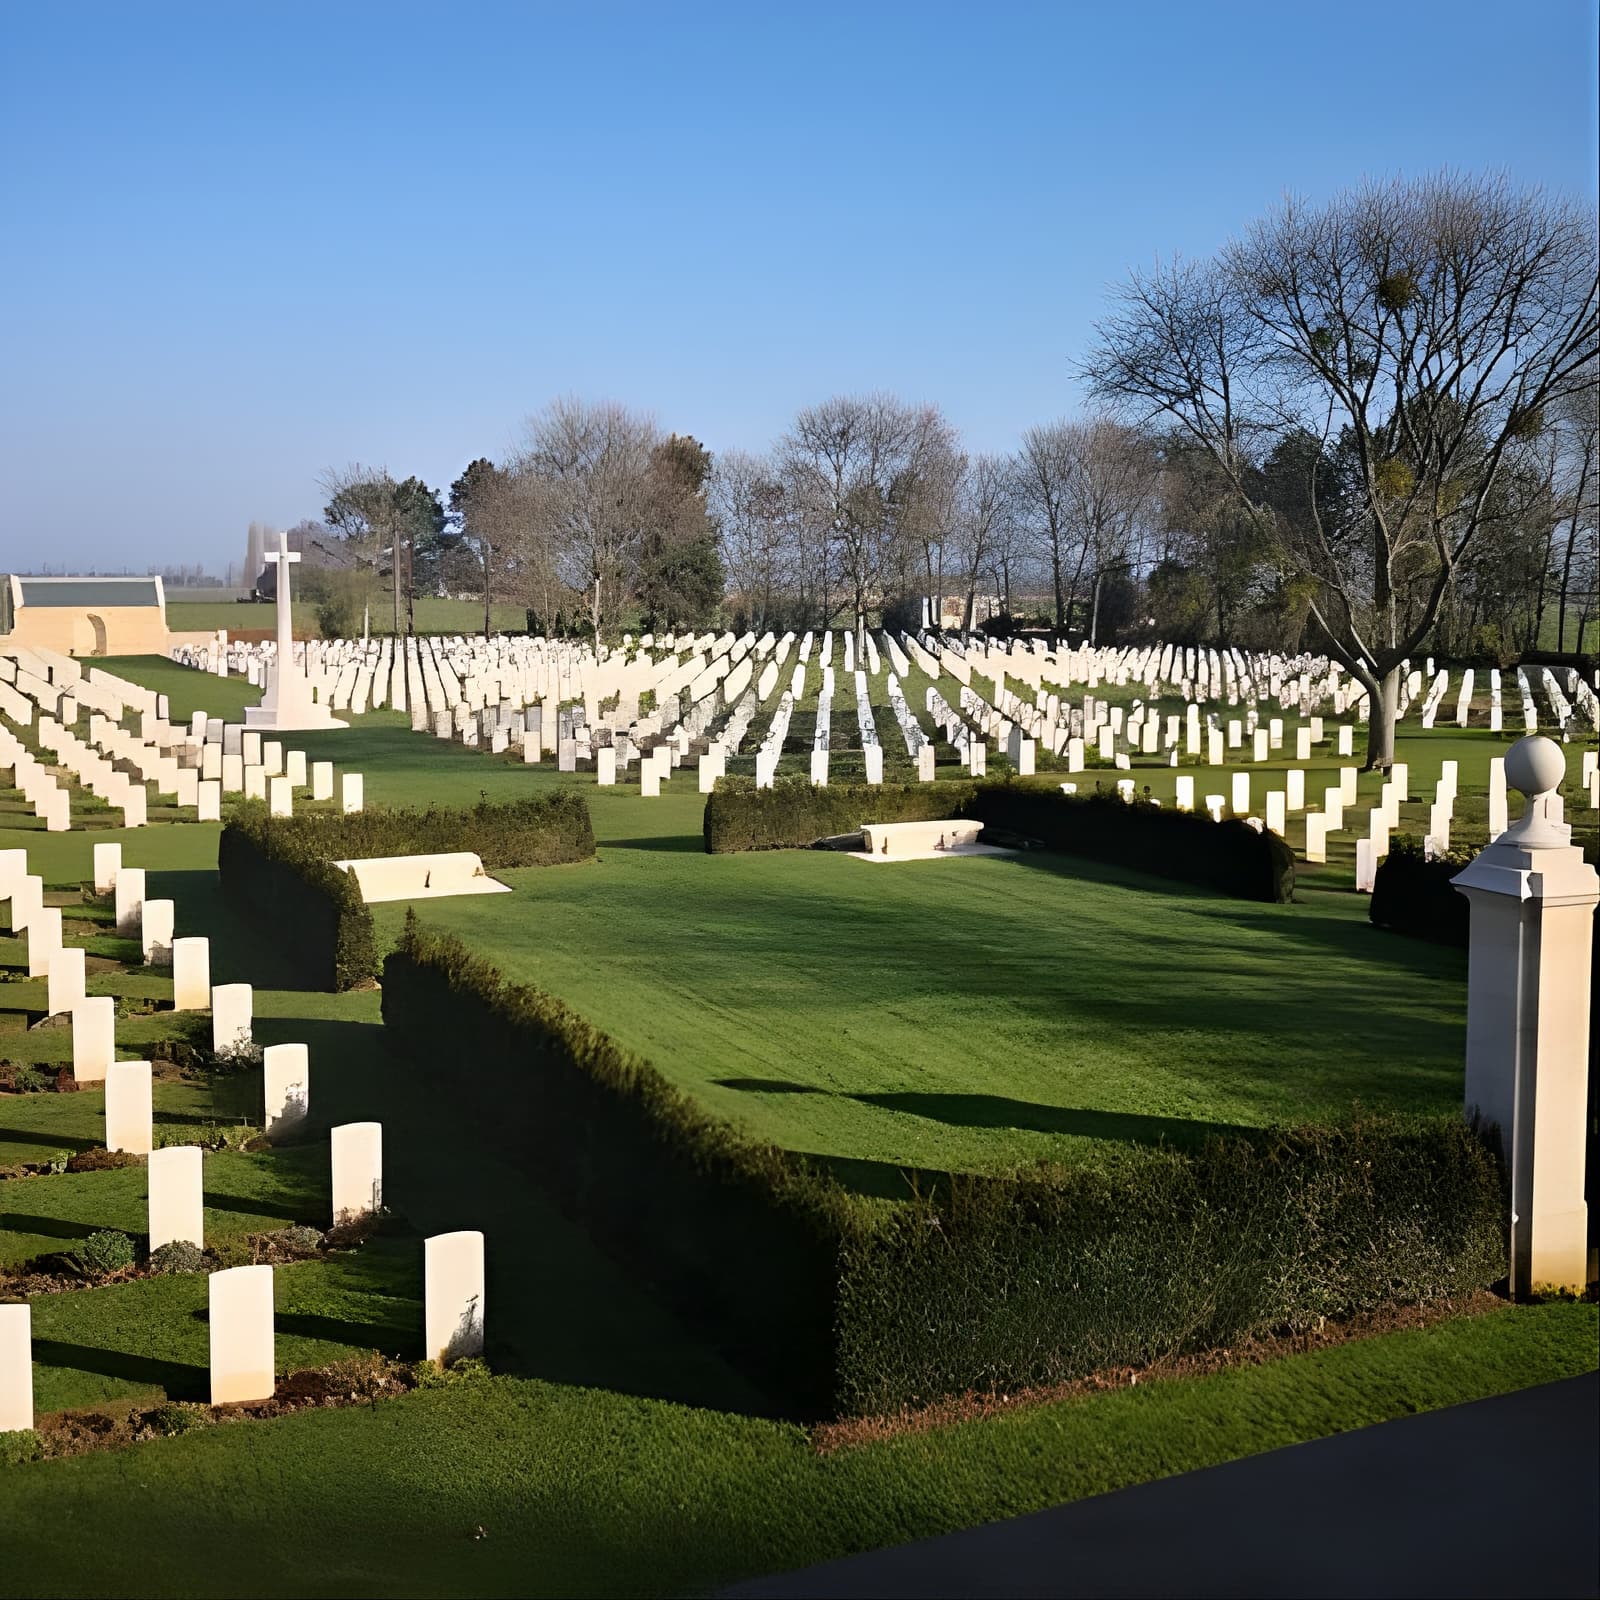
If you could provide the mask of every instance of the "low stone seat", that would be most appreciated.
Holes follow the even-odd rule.
[[[946,851],[958,851],[976,846],[983,826],[980,822],[955,819],[864,824],[865,855],[888,859],[922,857],[940,850],[941,840]]]
[[[472,894],[510,892],[510,887],[488,876],[478,855],[469,851],[382,858],[347,859],[334,862],[340,869],[354,872],[366,903]]]

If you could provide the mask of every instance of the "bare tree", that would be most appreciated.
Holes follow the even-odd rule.
[[[982,453],[968,461],[959,478],[950,544],[958,562],[964,595],[963,627],[970,632],[976,625],[976,599],[981,578],[994,569],[997,553],[1005,554],[1009,571],[1010,546],[1008,535],[1013,516],[1013,464],[1008,458]]]
[[[905,573],[908,551],[929,535],[930,498],[955,451],[954,434],[936,407],[912,407],[879,392],[863,397],[837,397],[801,411],[778,447],[784,480],[799,524],[836,561],[860,647],[864,647],[867,611],[882,601],[888,582]]]
[[[1586,621],[1600,598],[1593,591],[1593,575],[1600,550],[1600,439],[1600,407],[1595,386],[1600,374],[1590,371],[1587,386],[1564,399],[1556,408],[1555,420],[1560,444],[1557,467],[1561,508],[1566,530],[1560,549],[1560,577],[1558,594],[1557,651],[1565,651],[1569,604],[1580,596],[1588,602],[1580,611],[1580,618]],[[1582,651],[1581,621],[1577,650]],[[1584,574],[1590,577],[1585,590]]]
[[[571,591],[582,596],[596,641],[601,639],[606,622],[620,613],[635,592],[641,552],[657,492],[652,472],[652,452],[661,439],[652,420],[612,403],[595,404],[568,397],[556,401],[530,420],[526,445],[512,466],[513,475],[524,481],[521,506],[538,521],[538,537],[547,543],[558,575]]]
[[[1534,191],[1515,192],[1503,180],[1446,176],[1369,186],[1315,208],[1291,200],[1208,263],[1164,266],[1132,277],[1081,369],[1094,395],[1138,423],[1174,424],[1214,458],[1240,499],[1270,532],[1282,579],[1305,595],[1311,635],[1367,688],[1370,712],[1368,767],[1391,765],[1400,665],[1427,641],[1449,587],[1486,526],[1492,496],[1513,446],[1541,430],[1548,410],[1579,389],[1597,348],[1597,292],[1593,215]],[[1293,429],[1313,436],[1302,517],[1284,518],[1252,492],[1253,447],[1264,435]],[[1317,479],[1337,450],[1351,465],[1339,516],[1325,516]]]
[[[338,533],[358,566],[378,576],[387,560],[391,579],[394,635],[401,635],[402,563],[397,550],[401,541],[398,485],[386,468],[372,469],[353,463],[342,469],[329,469],[318,482],[328,499],[324,514],[328,525]]]
[[[1104,418],[1066,426],[1068,469],[1065,488],[1065,516],[1078,551],[1077,574],[1087,566],[1091,585],[1090,645],[1097,643],[1102,587],[1108,574],[1126,567],[1136,572],[1142,565],[1144,543],[1160,477],[1157,453],[1139,431]]]
[[[1063,419],[1052,423],[1037,425],[1025,431],[1013,465],[1013,501],[1020,528],[1050,570],[1057,630],[1064,631],[1068,624],[1073,585],[1067,574],[1072,564],[1067,499],[1072,460],[1069,444],[1071,424]]]
[[[733,598],[741,605],[757,633],[765,631],[781,596],[788,592],[798,577],[800,553],[796,548],[785,488],[771,460],[735,450],[720,453],[713,470],[710,492],[712,510],[718,526],[720,546]]]

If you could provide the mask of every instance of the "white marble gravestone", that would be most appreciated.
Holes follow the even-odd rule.
[[[263,1053],[264,1095],[264,1130],[268,1136],[285,1133],[303,1121],[309,1110],[309,1049],[304,1043],[284,1043],[266,1047]]]
[[[85,951],[78,947],[66,947],[55,951],[50,960],[47,982],[47,1009],[50,1016],[72,1012],[85,997]]]
[[[170,1242],[187,1241],[201,1248],[204,1244],[203,1153],[199,1146],[174,1146],[151,1151],[148,1163],[148,1246],[151,1252]]]
[[[145,897],[145,873],[143,869],[123,867],[117,873],[114,886],[116,933],[124,937],[138,936],[143,901]]]
[[[98,843],[93,846],[93,872],[95,893],[103,895],[112,892],[121,863],[121,843]]]
[[[462,1231],[429,1237],[425,1241],[425,1358],[444,1365],[463,1357],[481,1355],[484,1344],[485,1269],[484,1260],[484,1235],[478,1231]]]
[[[211,991],[209,961],[209,939],[202,936],[174,938],[172,945],[172,962],[174,993],[173,1010],[180,1011],[209,1009],[211,1005]]]
[[[115,1000],[110,995],[83,998],[72,1011],[73,1077],[78,1083],[103,1081],[114,1058]]]
[[[149,1061],[112,1062],[107,1069],[105,1079],[105,1133],[107,1150],[123,1150],[136,1155],[149,1155],[152,1149],[152,1070]]]
[[[53,958],[62,948],[62,912],[58,907],[38,907],[29,917],[27,933],[28,973],[30,977],[47,976]]]
[[[211,1403],[217,1405],[271,1399],[275,1386],[273,1269],[268,1265],[240,1266],[210,1274],[209,1296]]]
[[[332,1212],[335,1225],[382,1209],[382,1125],[376,1121],[339,1125],[331,1130]]]
[[[211,990],[212,1032],[213,1050],[219,1053],[250,1045],[252,1039],[253,993],[251,985],[240,983],[214,985]]]
[[[33,1377],[31,1346],[31,1306],[25,1302],[0,1304],[0,1434],[30,1430],[34,1427]]]
[[[171,967],[175,922],[175,904],[171,899],[145,900],[142,910],[141,925],[141,939],[144,963],[148,966]]]

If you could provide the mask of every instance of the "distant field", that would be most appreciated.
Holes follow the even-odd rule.
[[[269,603],[238,603],[226,600],[206,601],[169,600],[166,609],[168,628],[176,632],[269,629],[275,626],[275,606]],[[415,602],[416,631],[425,634],[482,633],[483,611],[481,601],[427,598]],[[526,631],[526,608],[517,605],[496,603],[490,614],[496,631]],[[315,604],[294,600],[291,607],[296,637],[318,636]],[[372,605],[371,632],[375,637],[393,632],[392,605],[387,595]]]

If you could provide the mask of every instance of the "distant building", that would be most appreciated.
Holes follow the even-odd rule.
[[[931,619],[937,605],[938,613],[937,628],[942,631],[960,631],[965,625],[966,600],[964,595],[945,595],[936,601],[931,598],[924,601],[924,616]],[[1000,597],[979,594],[974,597],[973,616],[973,628],[979,627],[1002,610]]]
[[[130,654],[165,654],[168,644],[163,583],[161,577],[39,577],[0,575],[0,646],[42,647],[78,657]]]

